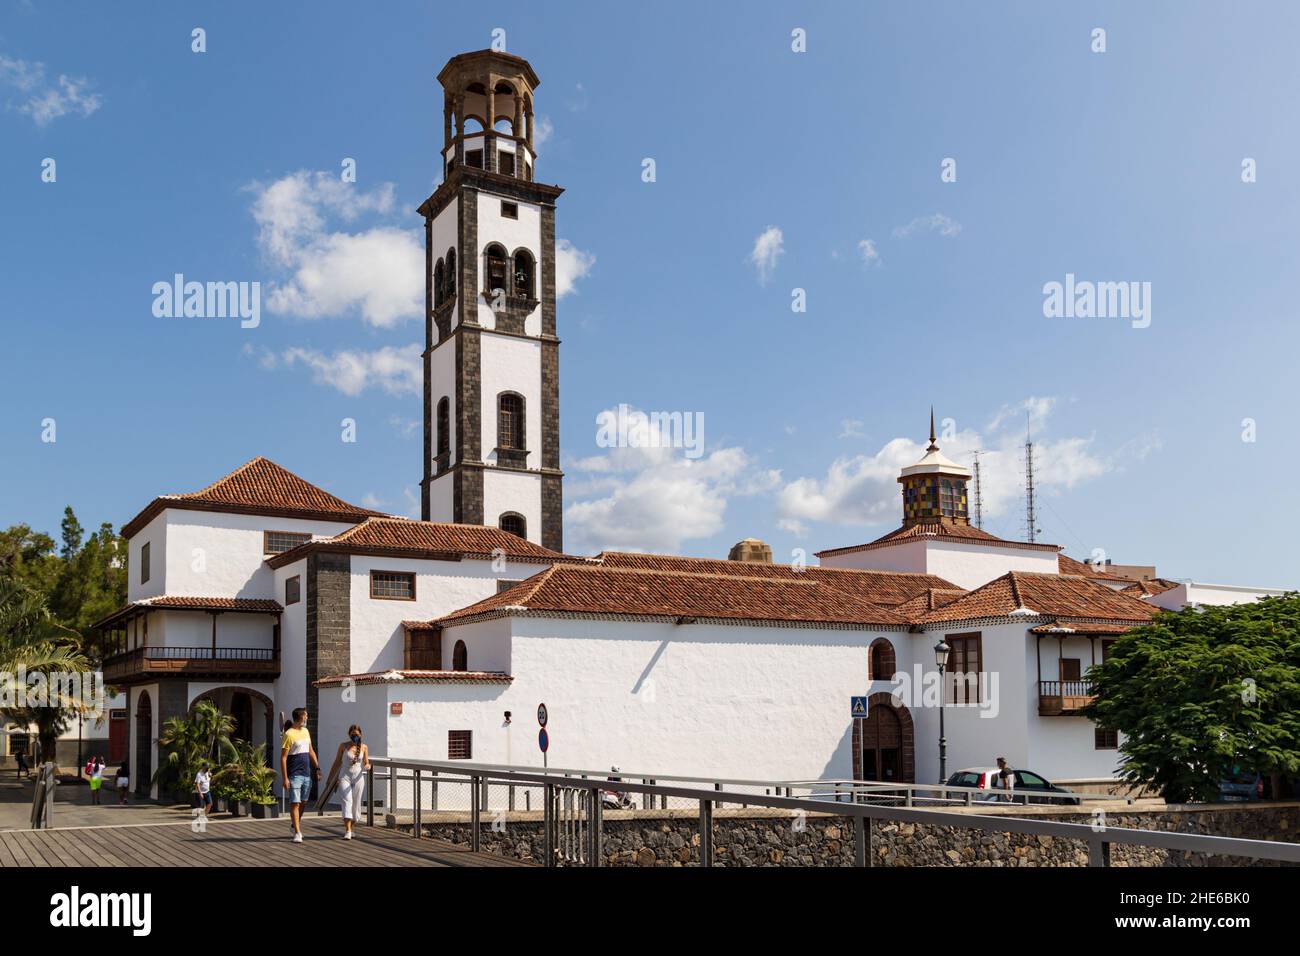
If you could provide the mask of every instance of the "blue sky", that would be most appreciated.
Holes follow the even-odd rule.
[[[944,451],[960,461],[986,450],[990,531],[1021,536],[1019,449],[1028,413],[1040,446],[1040,539],[1201,580],[1278,586],[1298,583],[1286,482],[1297,467],[1295,273],[1300,226],[1297,44],[1300,9],[1280,3],[1009,4],[719,3],[383,4],[319,3],[170,5],[6,4],[0,17],[0,229],[6,345],[0,352],[1,519],[53,531],[69,502],[85,523],[124,522],[157,493],[194,490],[261,453],[348,499],[407,514],[420,477],[419,398],[408,359],[423,330],[402,265],[422,236],[415,208],[437,185],[442,100],[434,76],[450,55],[487,46],[496,27],[542,77],[536,106],[548,127],[537,178],[563,185],[557,232],[571,250],[572,291],[560,301],[562,433],[570,551],[610,545],[720,556],[741,536],[766,538],[779,556],[868,540],[898,525],[897,469],[921,452],[929,407],[951,421]],[[703,458],[597,448],[596,414],[619,405],[704,414]],[[153,317],[151,286],[180,272],[193,279],[263,283],[262,323]],[[1042,287],[1071,273],[1081,280],[1151,283],[1150,327],[1115,318],[1045,318]],[[290,297],[301,271],[352,257],[348,283],[306,305]],[[342,197],[333,189],[344,157],[356,159],[359,181]],[[357,442],[340,441],[341,419],[357,420]],[[191,52],[193,27],[206,29],[207,53]],[[807,53],[791,51],[792,29],[807,30]],[[957,181],[941,182],[941,161],[956,159]],[[56,159],[57,181],[41,182],[44,158]],[[807,312],[790,310],[794,288],[806,290]],[[1246,157],[1257,161],[1257,182],[1241,182]],[[57,442],[41,441],[45,418],[56,420]],[[641,181],[644,158],[655,159],[657,181]],[[1106,29],[1106,52],[1091,51],[1096,27]],[[1256,421],[1256,441],[1241,440],[1245,418]]]

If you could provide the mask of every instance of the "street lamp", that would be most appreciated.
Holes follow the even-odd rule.
[[[942,638],[934,649],[936,662],[938,667],[940,679],[940,734],[939,738],[940,784],[945,785],[947,780],[946,767],[946,753],[945,716],[944,712],[946,697],[946,688],[945,671],[951,648]]]

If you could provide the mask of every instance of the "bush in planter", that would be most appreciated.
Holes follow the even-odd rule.
[[[189,715],[168,719],[157,741],[166,752],[152,780],[159,785],[159,793],[169,792],[180,802],[190,802],[192,806],[197,805],[193,784],[194,778],[204,761],[214,764],[220,763],[220,757],[233,750],[230,736],[235,726],[233,717],[220,711],[211,701],[203,700],[196,703]]]

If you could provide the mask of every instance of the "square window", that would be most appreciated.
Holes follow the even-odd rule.
[[[518,219],[518,203],[501,201],[501,215],[503,218]]]
[[[448,732],[448,759],[453,760],[472,760],[472,730],[453,730]]]
[[[1109,730],[1099,727],[1095,728],[1095,750],[1113,750],[1118,748],[1118,732],[1114,730]]]

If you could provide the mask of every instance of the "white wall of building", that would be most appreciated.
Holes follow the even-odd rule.
[[[151,594],[274,599],[272,572],[265,564],[263,532],[270,530],[312,534],[316,537],[332,536],[352,527],[352,523],[323,521],[204,511],[186,511],[168,508],[161,517],[165,517],[165,567],[155,547],[151,549],[151,585],[158,586]],[[131,540],[132,560],[137,556],[137,540],[145,531]],[[138,573],[133,570],[132,577],[138,581]]]
[[[505,200],[518,206],[518,220],[501,216],[501,197],[480,191],[478,198],[479,277],[485,277],[487,269],[485,251],[488,245],[494,242],[501,244],[511,258],[518,249],[527,249],[534,258],[534,295],[540,298],[541,226],[541,206],[512,199]],[[496,329],[496,318],[489,303],[484,300],[481,294],[476,294],[479,324],[488,329]],[[525,334],[538,335],[541,330],[540,304],[525,320]],[[485,373],[490,367],[485,355],[482,367]]]
[[[549,705],[552,766],[603,768],[617,763],[625,770],[770,779],[801,779],[852,775],[850,697],[865,692],[868,647],[878,635],[903,636],[901,631],[674,624],[615,620],[523,618],[512,619],[509,661],[514,680],[511,684],[409,684],[357,688],[360,695],[384,692],[389,703],[402,702],[402,716],[387,717],[390,754],[445,760],[448,730],[473,730],[474,761],[542,766],[534,715],[539,702]],[[503,660],[504,631],[487,623],[449,627],[443,634],[446,653],[459,638],[468,643],[470,668]],[[513,723],[505,725],[505,710],[513,711]]]
[[[167,559],[167,511],[158,514],[128,542],[128,601],[131,602],[164,594]],[[147,582],[141,584],[142,566],[142,551],[146,543],[150,549],[150,576]]]
[[[1167,610],[1179,610],[1190,604],[1213,606],[1231,605],[1256,601],[1264,597],[1281,596],[1288,592],[1280,589],[1258,588],[1241,586],[1206,584],[1194,582],[1182,582],[1177,586],[1146,599],[1151,603]]]
[[[306,560],[302,559],[274,570],[276,599],[285,607],[281,619],[281,669],[272,696],[278,710],[284,710],[287,716],[295,707],[304,706],[307,699],[306,672],[306,610],[307,600],[306,577]],[[285,604],[285,582],[296,575],[300,580],[301,600],[291,605]]]
[[[938,539],[906,539],[892,545],[836,555],[828,555],[820,560],[824,567],[912,572],[938,575],[964,589],[974,589],[1010,571],[1058,574],[1058,557],[1055,550],[1007,547]]]

